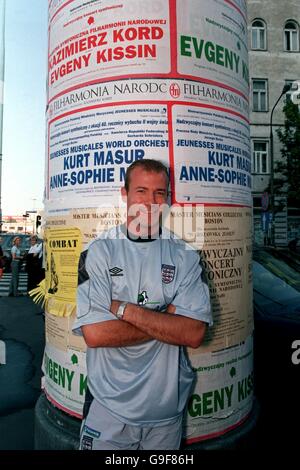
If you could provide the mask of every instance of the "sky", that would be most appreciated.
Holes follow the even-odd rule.
[[[5,67],[4,90],[2,184],[2,215],[22,215],[27,210],[42,209],[43,205],[45,141],[46,78],[47,68],[47,26],[48,4],[47,0],[6,0],[5,37]]]

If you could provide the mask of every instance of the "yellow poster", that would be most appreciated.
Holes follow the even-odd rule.
[[[68,317],[75,311],[76,305],[76,295],[78,271],[78,261],[80,256],[82,245],[82,238],[80,230],[77,228],[51,229],[47,228],[45,232],[46,261],[45,296],[47,311],[53,315]]]
[[[204,244],[200,252],[201,263],[209,288],[214,324],[208,331],[204,342],[198,351],[194,350],[189,351],[190,355],[197,355],[202,353],[219,351],[237,345],[246,340],[253,333],[252,292],[252,245],[251,230],[252,214],[250,209],[246,208],[220,207],[205,208],[204,214],[205,232]]]

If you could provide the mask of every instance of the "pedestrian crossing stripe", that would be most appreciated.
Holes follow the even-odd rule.
[[[0,280],[0,296],[8,296],[9,292],[9,288],[11,279],[11,273],[4,273],[2,278]],[[27,292],[27,280],[28,276],[27,273],[23,273],[21,272],[19,276],[19,282],[18,289],[19,293],[26,294]]]

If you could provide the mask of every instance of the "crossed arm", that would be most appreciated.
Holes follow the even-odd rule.
[[[177,345],[181,345],[195,348],[199,347],[203,340],[206,328],[206,324],[201,321],[179,315],[174,315],[176,308],[171,303],[165,312],[157,312],[128,302],[124,312],[123,320],[116,321],[114,320],[82,326],[83,335],[88,346],[92,348],[99,347],[120,347],[133,345],[142,343],[149,340],[154,339],[167,343]],[[114,299],[111,304],[110,311],[115,315],[121,302]]]

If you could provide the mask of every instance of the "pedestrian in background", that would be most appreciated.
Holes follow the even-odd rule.
[[[1,246],[3,241],[3,240],[0,236],[0,279],[2,278],[3,274],[3,270],[5,262],[4,263],[3,251]]]
[[[11,268],[12,275],[9,290],[9,296],[13,296],[17,297],[19,295],[18,290],[19,278],[20,264],[23,258],[21,255],[20,247],[21,241],[20,237],[15,237],[13,240],[13,246],[11,250],[12,257]]]
[[[31,246],[27,255],[26,260],[26,270],[28,275],[28,279],[27,290],[28,292],[33,289],[36,288],[43,278],[42,261],[42,250],[43,246],[42,243],[38,243],[38,239],[36,235],[30,237]]]

